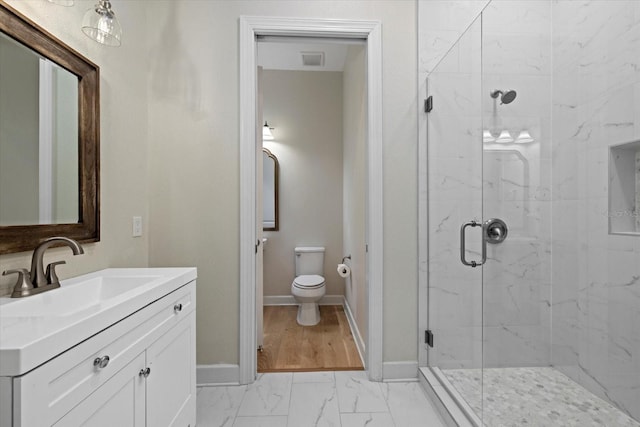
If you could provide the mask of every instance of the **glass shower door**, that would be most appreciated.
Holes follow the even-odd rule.
[[[470,224],[482,224],[482,168],[483,162],[482,131],[481,20],[477,19],[428,77],[427,84],[433,107],[428,115],[428,163],[429,295],[429,329],[433,335],[433,346],[428,349],[428,364],[440,381],[453,388],[466,390],[464,398],[469,410],[481,418],[482,410],[482,324],[482,269],[464,265],[460,260],[480,266],[482,260],[481,227]],[[461,252],[461,238],[465,249]]]

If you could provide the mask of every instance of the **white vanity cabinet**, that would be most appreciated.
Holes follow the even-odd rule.
[[[29,372],[0,382],[2,393],[0,410],[11,408],[12,416],[0,415],[0,427],[87,426],[121,427],[132,426],[162,427],[166,426],[195,427],[196,406],[195,365],[195,279],[143,307]],[[12,404],[7,406],[7,393],[11,396]]]

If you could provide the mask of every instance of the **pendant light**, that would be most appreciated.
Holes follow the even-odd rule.
[[[90,38],[102,44],[110,46],[121,46],[122,29],[113,11],[109,0],[98,0],[98,3],[91,9],[87,10],[82,21],[82,31]]]

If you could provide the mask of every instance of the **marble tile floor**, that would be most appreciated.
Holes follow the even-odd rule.
[[[251,385],[237,386],[202,387],[197,389],[197,427],[304,427],[308,426],[365,427],[445,427],[444,423],[422,389],[420,382],[400,382],[378,383],[368,381],[364,371],[331,371],[325,372],[266,373],[258,375],[258,379]]]
[[[441,370],[479,417],[483,408],[484,424],[488,427],[518,427],[522,426],[549,427],[559,426],[582,427],[600,426],[613,427],[640,427],[640,424],[612,405],[599,398],[557,370],[551,367],[535,367],[531,368],[492,368],[483,370],[477,369],[457,369]],[[480,394],[484,391],[484,400]]]

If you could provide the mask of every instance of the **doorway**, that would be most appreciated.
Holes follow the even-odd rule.
[[[363,363],[359,354],[365,354],[364,336],[366,332],[366,251],[365,227],[366,211],[365,139],[366,119],[366,43],[360,39],[338,39],[260,36],[258,40],[258,123],[263,125],[262,139],[263,174],[257,173],[257,217],[264,216],[256,222],[258,239],[264,243],[258,247],[256,262],[258,372],[276,372],[338,370],[363,370]],[[306,259],[318,256],[321,261],[317,269],[298,271]],[[300,275],[315,275],[321,282],[299,285]],[[293,251],[300,247],[319,247],[321,251],[308,254]],[[343,262],[351,272],[340,277],[335,268]],[[314,315],[303,307],[319,310]],[[300,297],[307,303],[299,308]],[[298,319],[304,313],[312,318]]]
[[[240,384],[253,383],[257,373],[256,340],[256,281],[258,274],[256,264],[258,249],[263,243],[257,225],[256,185],[257,157],[256,141],[262,126],[257,125],[259,113],[256,108],[258,104],[257,71],[257,38],[262,36],[314,37],[360,39],[366,44],[367,93],[366,144],[366,235],[365,239],[367,298],[367,333],[365,339],[366,352],[365,363],[369,378],[378,381],[382,379],[382,279],[383,275],[382,216],[382,190],[381,59],[380,22],[354,21],[313,20],[265,17],[241,17],[240,22],[240,162],[241,166],[240,189],[241,197],[240,240],[241,255],[240,270]]]

